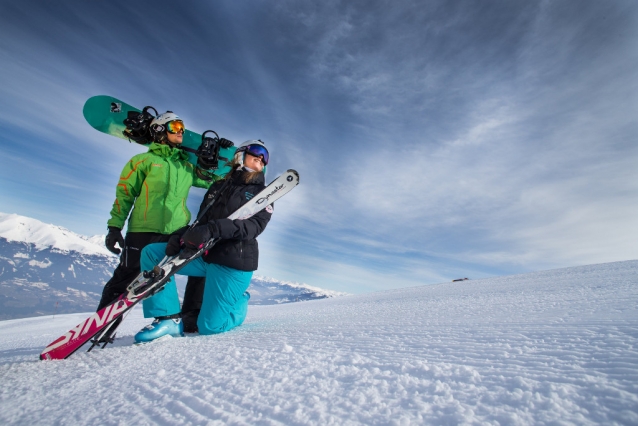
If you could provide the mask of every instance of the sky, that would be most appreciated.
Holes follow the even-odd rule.
[[[86,235],[104,234],[120,171],[129,158],[145,149],[93,130],[82,117],[82,105],[92,95],[110,95],[132,105],[174,111],[197,133],[210,129],[238,144],[251,138],[264,140],[271,151],[267,180],[292,167],[300,173],[300,186],[279,202],[266,232],[260,238],[260,275],[341,291],[360,293],[442,282],[462,277],[477,278],[638,258],[638,145],[638,3],[632,0],[496,1],[363,1],[127,2],[118,0],[109,2],[2,2],[0,21],[0,212],[21,214]],[[188,204],[194,215],[203,192],[193,189]]]

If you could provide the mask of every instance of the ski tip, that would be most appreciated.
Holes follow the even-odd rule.
[[[52,356],[48,353],[43,353],[39,355],[39,360],[44,361],[48,361],[59,360],[68,358],[68,354],[66,357],[62,358],[54,357]]]
[[[287,173],[291,173],[295,175],[297,179],[297,184],[299,180],[299,174],[296,170],[292,169],[288,169],[287,172]]]

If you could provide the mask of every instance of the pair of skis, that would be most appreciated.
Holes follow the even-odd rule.
[[[118,319],[141,301],[155,294],[165,286],[172,276],[193,260],[199,257],[218,241],[210,240],[203,247],[185,259],[178,257],[165,257],[152,271],[144,271],[128,286],[127,291],[112,303],[91,316],[48,345],[40,355],[40,359],[44,360],[63,359],[67,358],[88,342],[93,341],[89,351],[95,346],[103,343],[103,347],[112,340],[107,337],[112,335],[119,324]],[[299,176],[297,172],[291,169],[277,178],[258,194],[227,218],[234,220],[241,219],[247,219],[273,203],[294,188],[299,182]],[[199,223],[195,221],[191,226],[195,226]]]

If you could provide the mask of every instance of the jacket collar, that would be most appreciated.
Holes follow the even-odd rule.
[[[177,148],[169,147],[171,146],[154,142],[149,145],[149,151],[157,155],[167,158],[172,158],[182,160],[187,160],[188,156],[185,151],[181,150]]]
[[[247,173],[248,174],[252,172],[242,169],[233,172],[232,179],[234,184],[258,184],[265,185],[265,180],[264,173],[256,173],[249,182],[246,183],[245,178]]]

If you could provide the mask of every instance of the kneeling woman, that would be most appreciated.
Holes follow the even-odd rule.
[[[166,255],[173,256],[179,253],[183,246],[184,250],[195,250],[211,238],[221,240],[201,257],[192,261],[179,271],[181,275],[206,277],[203,300],[197,323],[199,333],[204,335],[224,332],[242,324],[246,316],[249,297],[247,291],[253,272],[258,268],[258,246],[256,238],[263,232],[272,215],[272,206],[247,219],[229,220],[228,216],[265,188],[265,167],[268,163],[269,154],[262,142],[252,140],[244,143],[237,150],[229,172],[224,179],[214,183],[208,190],[200,207],[198,217],[211,199],[215,198],[215,202],[205,213],[198,226],[186,232],[173,234],[167,243],[152,244],[143,249],[141,260],[141,270],[150,270]],[[179,317],[180,307],[175,281],[172,277],[165,288],[150,298],[143,301],[144,316],[156,320],[136,334],[135,341],[139,343],[148,342],[167,335],[183,336],[183,325]]]

